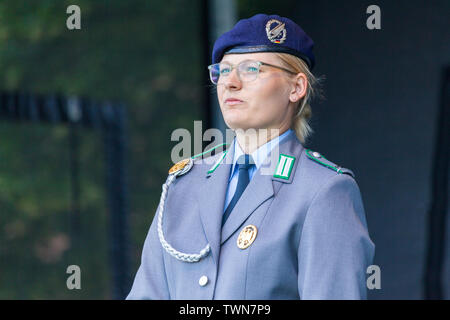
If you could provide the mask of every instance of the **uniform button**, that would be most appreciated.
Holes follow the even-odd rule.
[[[321,154],[317,152],[313,152],[313,156],[317,158],[322,157],[319,155]]]
[[[205,286],[208,282],[208,277],[204,275],[201,277],[200,277],[199,281],[199,285],[201,286]]]

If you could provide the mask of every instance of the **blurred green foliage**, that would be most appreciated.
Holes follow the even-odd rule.
[[[133,250],[131,271],[133,276],[138,266],[143,242],[159,200],[161,186],[171,165],[170,150],[177,143],[170,141],[171,131],[180,127],[193,131],[193,121],[202,118],[204,72],[200,26],[200,1],[89,1],[85,0],[69,1],[43,0],[39,1],[7,0],[0,3],[0,89],[45,94],[56,93],[85,96],[98,101],[119,100],[128,106],[129,128],[128,180],[130,200],[130,232]],[[48,124],[10,123],[0,119],[0,299],[110,299],[111,284],[108,248],[108,219],[107,215],[103,148],[100,133],[85,129],[79,135],[80,141],[81,226],[79,235],[72,237],[69,216],[71,208],[71,183],[70,179],[68,130],[64,125],[52,126]],[[81,267],[81,290],[67,290],[66,285],[66,267],[72,263]],[[66,7],[76,3],[81,9],[81,30],[68,30],[66,26]]]

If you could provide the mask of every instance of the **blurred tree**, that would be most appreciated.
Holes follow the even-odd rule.
[[[159,200],[161,186],[171,165],[170,151],[175,142],[170,142],[170,133],[179,126],[193,131],[193,121],[201,118],[202,96],[202,77],[207,76],[201,57],[199,1],[96,1],[78,0],[76,4],[81,8],[81,30],[67,30],[66,25],[66,8],[73,2],[46,0],[36,2],[7,0],[0,2],[0,82],[0,89],[25,91],[46,94],[59,92],[65,95],[79,95],[98,100],[121,100],[128,106],[130,135],[129,152],[129,179],[133,269],[133,275],[138,265],[143,242]],[[74,299],[109,298],[109,266],[107,254],[107,225],[103,165],[104,158],[100,135],[90,131],[83,132],[80,137],[81,224],[82,234],[75,240],[69,237],[68,212],[70,208],[70,191],[68,131],[64,126],[13,124],[0,121],[0,298],[47,299]],[[71,264],[80,265],[82,274],[81,291],[66,289],[66,267]]]

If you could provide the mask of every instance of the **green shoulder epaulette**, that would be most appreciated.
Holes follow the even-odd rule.
[[[313,151],[308,149],[305,149],[307,157],[324,166],[338,173],[339,174],[346,174],[350,175],[354,178],[354,173],[350,170],[346,168],[341,167],[335,164],[327,159],[322,155],[318,152]]]

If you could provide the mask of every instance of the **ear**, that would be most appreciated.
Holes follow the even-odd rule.
[[[303,73],[298,73],[293,80],[293,85],[289,98],[291,102],[297,102],[305,96],[307,91],[308,81],[306,75]]]

